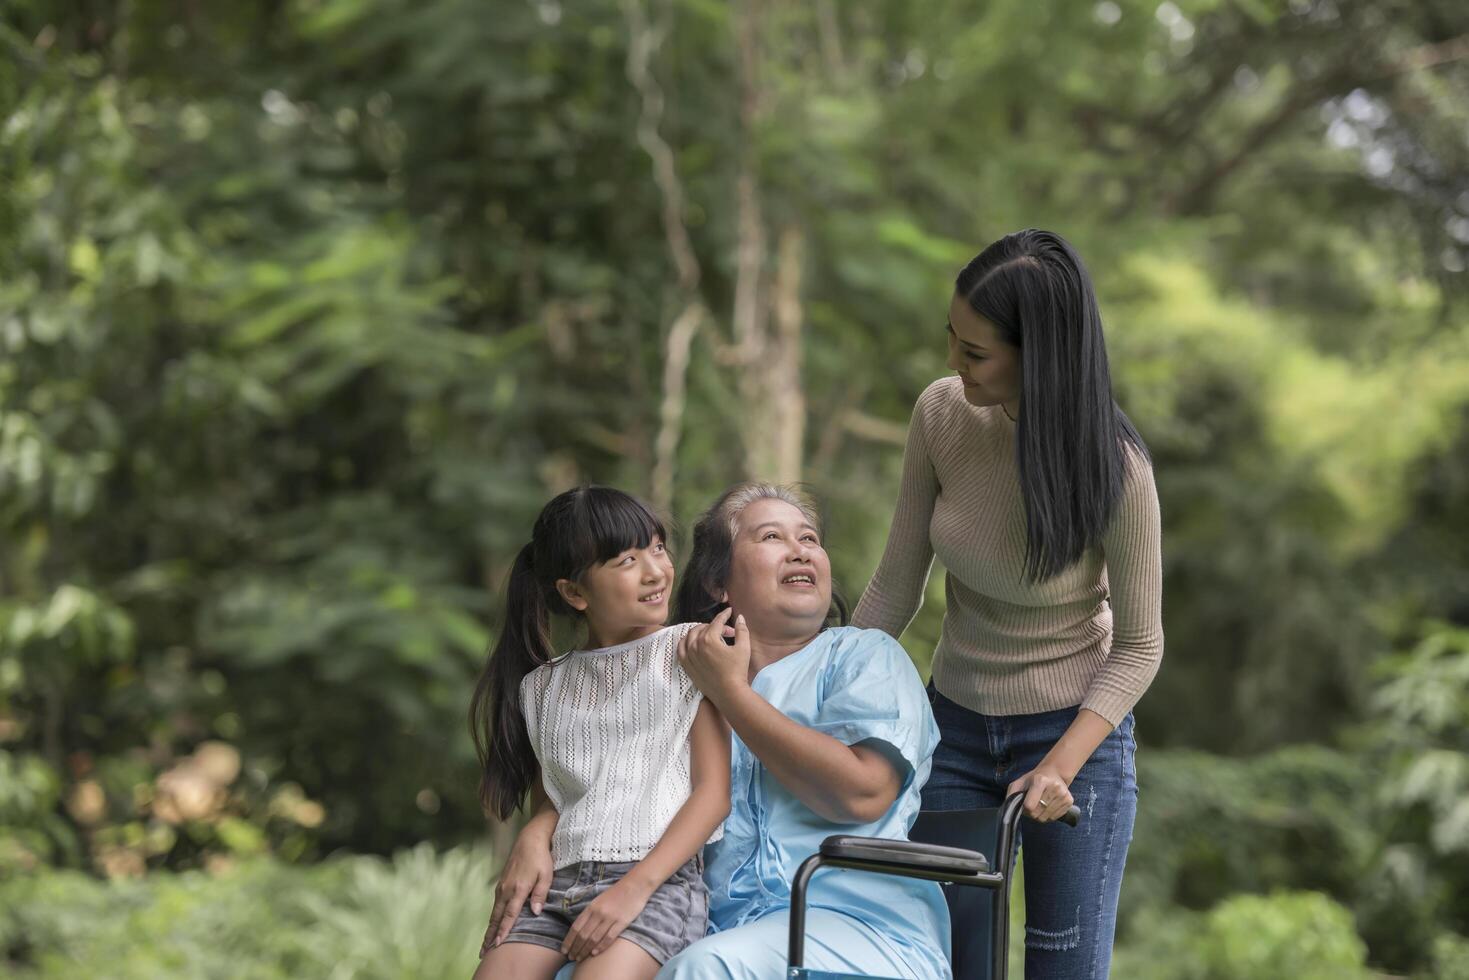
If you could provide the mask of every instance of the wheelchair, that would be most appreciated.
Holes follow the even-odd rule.
[[[824,840],[819,850],[800,865],[792,883],[787,980],[884,980],[860,975],[811,970],[803,967],[807,889],[814,873],[823,868],[836,868],[933,880],[942,883],[953,927],[950,959],[955,980],[1006,980],[1008,969],[1009,889],[1013,874],[1025,794],[1008,796],[998,809],[920,812],[907,841],[835,835]],[[1059,821],[1075,828],[1080,818],[1080,809],[1074,805]],[[987,928],[968,927],[983,922]]]

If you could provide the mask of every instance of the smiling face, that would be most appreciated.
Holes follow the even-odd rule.
[[[750,503],[737,517],[727,589],[727,600],[756,634],[777,637],[815,635],[824,623],[831,603],[831,566],[818,531],[799,508],[782,500],[766,498]]]
[[[612,645],[643,637],[662,627],[667,620],[674,579],[674,565],[662,540],[656,537],[645,547],[627,549],[607,561],[594,564],[575,581],[563,579],[557,581],[556,588],[568,604],[585,615],[592,644],[596,646]]]
[[[956,293],[952,299],[949,310],[947,367],[954,369],[964,383],[964,395],[969,404],[982,407],[1006,404],[1013,410],[1018,404],[1021,393],[1020,351],[1004,340],[995,324],[978,314],[963,297]]]

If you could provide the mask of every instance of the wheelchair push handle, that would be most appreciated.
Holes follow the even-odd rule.
[[[1063,823],[1070,827],[1074,827],[1078,826],[1081,815],[1081,810],[1077,805],[1073,804],[1068,809],[1066,813],[1057,818],[1057,822]]]
[[[1060,822],[1074,828],[1079,824],[1081,813],[1079,806],[1073,804],[1068,808],[1067,812],[1057,819]]]

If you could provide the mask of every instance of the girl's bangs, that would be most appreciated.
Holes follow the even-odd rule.
[[[582,507],[579,550],[584,561],[581,571],[594,564],[605,562],[630,549],[649,547],[655,538],[667,542],[667,534],[664,525],[648,508],[631,496],[618,491],[587,494]]]

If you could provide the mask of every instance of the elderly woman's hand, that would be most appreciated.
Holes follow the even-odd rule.
[[[719,707],[727,694],[741,687],[749,687],[748,673],[751,656],[750,638],[743,616],[737,617],[732,628],[729,624],[732,608],[726,608],[709,623],[696,626],[685,634],[679,644],[678,659],[701,693]],[[727,635],[733,635],[733,646],[724,642]]]

